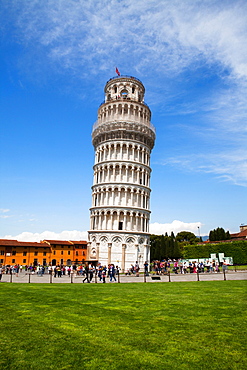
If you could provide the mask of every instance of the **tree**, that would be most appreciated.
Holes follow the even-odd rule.
[[[195,236],[196,235],[191,232],[187,231],[180,231],[176,236],[176,240],[181,243],[183,242],[191,244],[193,244],[201,240]]]
[[[151,246],[150,255],[151,260],[161,260],[170,258],[173,259],[177,259],[181,257],[182,253],[180,246],[178,242],[175,237],[174,233],[172,232],[170,237],[166,232],[165,236],[163,235],[151,235],[150,238],[150,242]]]
[[[214,241],[229,240],[230,239],[230,235],[229,231],[225,232],[224,228],[220,227],[216,228],[218,229],[214,229],[209,232],[209,239],[210,241]]]

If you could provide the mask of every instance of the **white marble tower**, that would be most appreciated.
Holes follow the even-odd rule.
[[[119,266],[123,272],[138,261],[142,269],[144,261],[149,260],[150,248],[149,221],[150,217],[150,177],[151,173],[150,162],[150,156],[155,140],[155,130],[150,121],[151,117],[151,112],[149,108],[144,102],[145,89],[141,81],[136,78],[128,76],[121,76],[110,79],[107,83],[104,90],[105,94],[105,100],[98,109],[98,119],[93,128],[92,139],[95,150],[94,179],[92,189],[92,206],[90,210],[90,224],[88,249],[89,259],[97,261],[104,265],[111,263]]]

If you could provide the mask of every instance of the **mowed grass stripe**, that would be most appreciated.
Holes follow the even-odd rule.
[[[218,369],[223,364],[225,369],[246,369],[246,281],[215,281],[209,282],[154,283],[90,285],[66,284],[0,284],[1,304],[1,336],[0,369],[37,369],[71,369],[77,367],[84,369],[132,369],[136,367],[140,369],[160,369],[166,367],[201,369]]]

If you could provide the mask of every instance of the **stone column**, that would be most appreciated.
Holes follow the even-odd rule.
[[[111,262],[111,253],[112,243],[108,243],[108,266]]]
[[[139,261],[139,245],[137,244],[135,244],[136,252],[136,261]]]
[[[126,272],[125,271],[125,265],[126,249],[126,244],[122,244],[122,261],[121,265],[122,273]]]
[[[123,229],[126,230],[127,230],[127,215],[125,210],[124,215],[124,224]]]
[[[100,243],[96,243],[96,258],[98,262],[99,260],[99,253]]]
[[[124,159],[123,158],[123,145],[121,142],[120,147],[120,160]]]
[[[131,191],[130,195],[131,195],[130,205],[133,207],[133,198],[134,192],[132,188]]]
[[[110,182],[110,167],[108,164],[107,169],[107,182]]]
[[[110,216],[110,230],[113,230],[113,213],[111,213]]]

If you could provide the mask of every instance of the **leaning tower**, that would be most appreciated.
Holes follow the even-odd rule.
[[[107,83],[104,90],[105,94],[105,100],[98,109],[98,118],[93,128],[92,139],[95,151],[94,178],[92,189],[92,206],[90,210],[90,224],[88,248],[90,260],[98,261],[105,266],[112,262],[124,271],[137,261],[143,268],[143,263],[150,258],[150,237],[149,230],[150,208],[150,177],[151,173],[150,162],[150,156],[155,140],[155,130],[150,121],[151,117],[151,111],[144,101],[145,89],[141,81],[136,78],[128,76],[121,76],[110,79]]]

